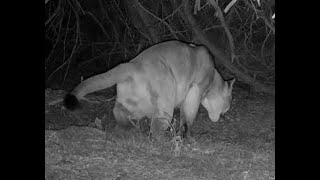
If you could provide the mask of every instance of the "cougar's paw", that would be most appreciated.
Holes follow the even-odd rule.
[[[126,139],[130,137],[130,132],[119,125],[116,125],[115,130],[114,128],[114,133],[116,137],[120,138],[124,138]]]
[[[159,142],[163,142],[167,140],[167,138],[165,136],[165,131],[168,127],[167,124],[158,119],[155,119],[151,121],[151,126],[150,128],[152,137],[155,141]]]

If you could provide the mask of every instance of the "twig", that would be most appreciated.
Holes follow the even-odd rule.
[[[75,14],[76,18],[76,31],[77,29],[76,36],[76,41],[74,45],[71,53],[67,61],[68,61],[68,65],[65,73],[62,85],[64,84],[66,77],[67,76],[70,65],[71,60],[73,56],[78,43],[80,31],[79,24],[79,17],[76,11],[73,6],[70,2],[69,0],[69,2],[70,6],[73,10]],[[68,27],[69,22],[68,20],[67,27]],[[70,13],[71,15],[71,10]],[[66,32],[67,34],[67,31]]]
[[[243,21],[239,13],[237,8],[235,8],[237,7],[233,8],[233,11],[236,13],[239,18],[241,23],[243,22]]]
[[[59,99],[52,101],[48,103],[49,106],[54,105],[61,102],[62,101],[64,100],[61,98],[59,98]]]
[[[118,33],[113,22],[113,20],[112,22],[108,15],[107,10],[106,11],[103,5],[103,2],[106,2],[104,1],[99,0],[99,3],[101,8],[101,12],[105,12],[104,15],[104,17],[108,18],[107,19],[111,24],[115,35],[116,41],[119,41],[118,37],[119,39],[119,37]]]
[[[224,13],[227,13],[230,8],[238,1],[236,0],[232,0],[226,7],[224,10]]]
[[[258,11],[259,13],[261,10],[259,11],[255,6],[252,1],[253,0],[250,0],[250,5],[247,1],[243,1],[249,6],[247,7],[252,7],[254,12],[255,12],[255,14],[257,18],[258,19],[262,18],[264,21],[266,26],[267,26],[271,29],[273,33],[275,33],[275,29],[273,25],[267,20],[267,18],[262,15],[259,15]]]
[[[51,49],[50,53],[46,59],[46,66],[49,59],[50,59],[54,51],[55,50],[60,38],[62,26],[62,20],[63,20],[61,17],[59,24],[58,22],[59,26],[57,36],[57,37],[53,46],[52,51]]]
[[[69,16],[66,27],[65,35],[63,44],[63,48],[64,52],[63,55],[63,60],[65,59],[66,49],[66,39],[68,34],[68,30],[71,14],[71,9],[69,12]],[[65,74],[62,85],[64,84],[66,76],[67,75],[71,60],[69,57],[67,61],[68,62],[67,69],[65,73]],[[72,3],[71,5],[70,1],[68,1],[70,6],[70,8],[72,8],[74,10],[75,14],[76,14],[75,10],[73,8]],[[78,37],[78,32],[77,35]],[[76,41],[77,43],[77,38]],[[72,54],[71,55],[72,57]]]
[[[77,10],[80,10],[82,14],[85,14],[85,12],[82,7],[78,1],[79,0],[74,0],[75,5],[77,6]],[[70,3],[70,5],[71,5],[71,4]],[[76,12],[75,11],[75,13],[76,13]]]
[[[268,26],[272,31],[274,35],[275,33],[275,29],[273,25],[265,18],[267,17],[262,16],[264,17],[261,17],[264,21],[267,27]]]
[[[164,18],[162,19],[165,20],[172,16],[181,9],[183,3],[179,3],[181,4],[171,13]]]
[[[67,64],[70,59],[66,61],[62,64],[56,69],[48,76],[48,81],[50,79],[53,74],[54,74],[59,70],[66,64]]]
[[[57,16],[56,15],[60,12],[61,7],[60,4],[61,1],[60,0],[56,9],[52,15],[46,20],[45,25],[46,27],[48,23],[50,23],[53,18]]]
[[[172,29],[169,24],[157,16],[153,14],[153,13],[148,10],[144,8],[144,5],[143,7],[139,1],[136,3],[146,12],[153,17],[161,22],[168,27],[169,30],[177,40],[178,38],[175,33]]]
[[[220,22],[224,29],[227,35],[229,42],[231,54],[231,61],[233,64],[234,59],[237,57],[235,53],[234,41],[230,31],[226,24],[221,10],[219,6],[218,7],[218,3],[214,0],[209,0],[209,1],[214,8],[215,8],[217,17],[219,18]]]
[[[107,38],[109,36],[107,32],[103,26],[98,20],[96,17],[97,16],[95,16],[90,12],[87,11],[84,13],[90,15],[93,19],[98,25],[105,35]]]
[[[196,15],[199,10],[200,12],[200,0],[195,0],[194,7],[194,11],[192,12]]]
[[[261,49],[261,56],[263,59],[264,55],[264,51],[263,53],[264,49],[264,48],[266,41],[271,33],[272,30],[270,29],[268,33],[266,38],[264,39]]]
[[[118,5],[115,0],[113,0],[113,2],[117,8],[119,13],[121,17],[120,19],[121,19],[126,26],[126,28],[130,30],[129,24],[128,26],[128,24],[125,20],[124,16],[122,12],[118,6]],[[131,31],[128,32],[128,33],[131,39],[132,43],[134,43],[132,36]]]

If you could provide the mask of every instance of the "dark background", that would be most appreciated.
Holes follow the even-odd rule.
[[[225,13],[225,9],[230,2],[229,0],[220,0],[217,4],[213,4],[208,1],[156,0],[141,1],[137,0],[58,0],[56,1],[48,1],[45,5],[45,83],[46,88],[69,90],[75,87],[81,80],[106,71],[122,62],[127,62],[151,45],[168,40],[177,39],[183,41],[207,46],[215,59],[216,67],[225,79],[237,77],[238,82],[243,82],[250,90],[274,94],[275,72],[275,22],[272,16],[275,12],[275,0],[261,1],[260,6],[257,1],[245,0],[239,0]],[[200,2],[200,6],[196,6],[196,2]]]

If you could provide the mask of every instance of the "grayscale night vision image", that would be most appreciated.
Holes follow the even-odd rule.
[[[151,179],[275,179],[275,0],[107,0],[45,0],[45,179]]]

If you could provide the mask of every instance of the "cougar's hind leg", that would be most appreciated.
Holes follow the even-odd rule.
[[[188,126],[186,119],[183,108],[180,108],[180,120],[179,133],[178,133],[182,138],[186,138],[187,134],[186,136],[187,132],[189,132],[191,131],[188,131],[188,127],[192,126],[191,125],[190,123]]]
[[[130,113],[121,103],[117,102],[116,101],[113,111],[113,113],[116,121],[115,134],[120,136],[125,137],[129,136],[129,131],[133,126],[129,120],[128,118],[130,117]]]
[[[173,112],[170,116],[169,113],[164,113],[164,115],[157,115],[151,118],[150,130],[152,135],[152,138],[159,142],[164,142],[165,140],[165,130],[167,130],[170,125],[169,123],[171,122]]]

